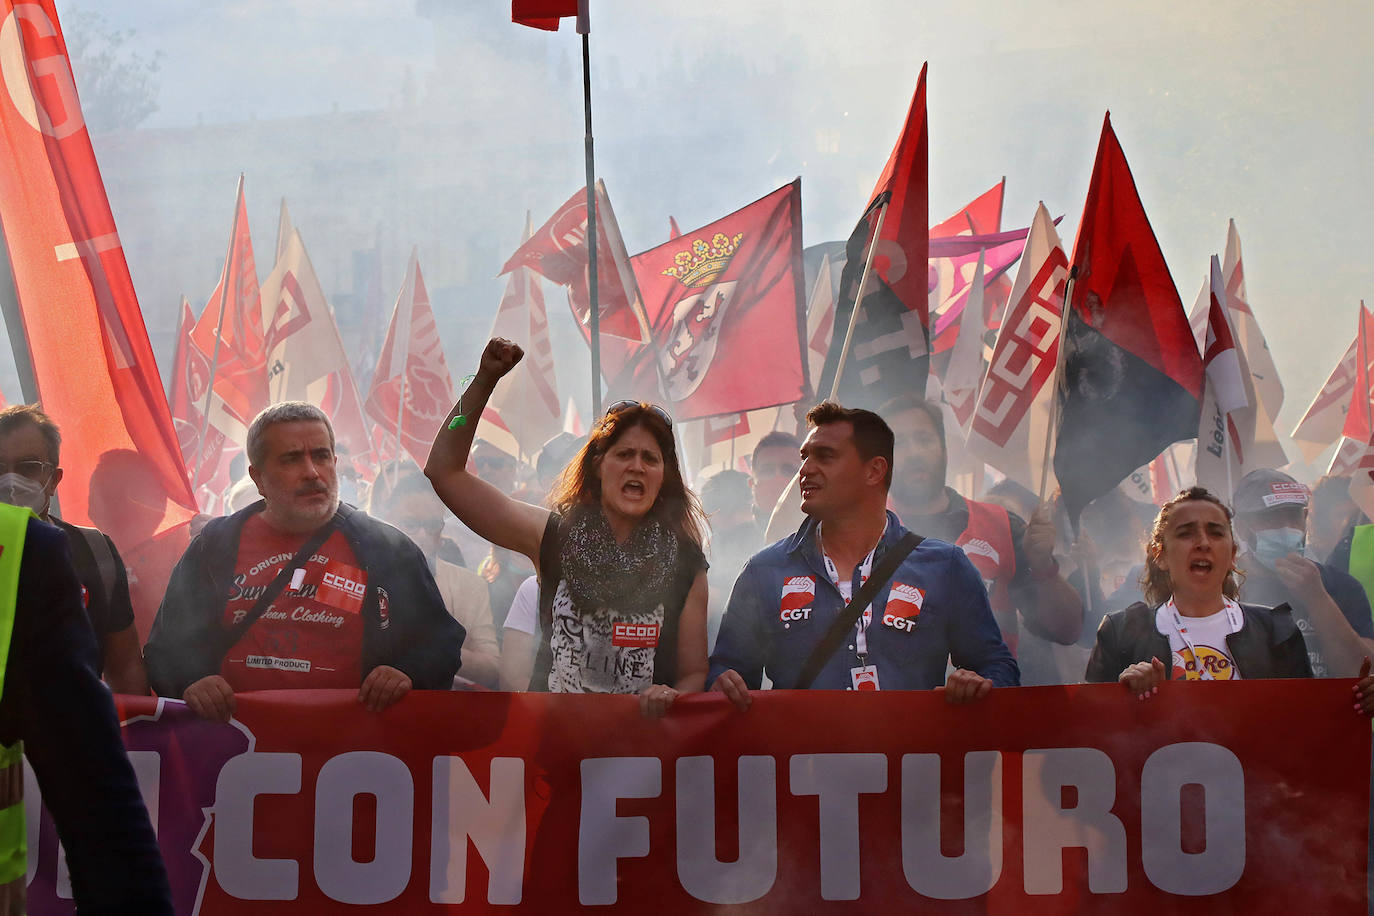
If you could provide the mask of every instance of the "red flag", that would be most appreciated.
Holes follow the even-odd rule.
[[[1343,436],[1365,443],[1369,442],[1374,432],[1374,424],[1371,420],[1371,414],[1374,410],[1374,373],[1371,373],[1370,360],[1374,355],[1374,315],[1361,303],[1356,342],[1355,378],[1342,431]]]
[[[194,491],[199,510],[210,514],[218,514],[222,497],[233,482],[230,478],[229,467],[233,456],[242,451],[242,444],[228,440],[223,430],[212,423],[206,425],[203,411],[210,372],[210,357],[201,350],[191,336],[196,320],[188,300],[183,295],[178,335],[170,381],[169,405],[184,460],[188,468],[198,465],[206,469]],[[200,440],[203,434],[205,438],[203,447]]]
[[[558,31],[561,18],[585,15],[585,0],[519,0],[512,0],[512,22],[549,31]]]
[[[1054,467],[1070,519],[1076,519],[1083,506],[1156,457],[1167,444],[1196,436],[1202,387],[1202,366],[1197,344],[1108,116],[1105,120],[1072,261],[1077,272],[1069,315],[1065,315],[1064,366]]]
[[[16,4],[2,0],[6,98],[0,105],[0,211],[29,355],[40,400],[62,430],[64,478],[59,494],[63,517],[74,523],[99,526],[114,539],[129,568],[139,626],[145,629],[160,597],[167,557],[178,555],[194,505],[170,412],[76,93],[65,44],[52,0]],[[11,335],[22,331],[11,323]]]
[[[928,327],[928,272],[920,268],[928,263],[928,186],[927,182],[928,138],[926,95],[927,64],[923,64],[903,130],[879,179],[869,203],[869,209],[885,194],[891,194],[872,267],[908,310],[919,311],[923,326]]]
[[[404,282],[395,305],[382,351],[365,404],[366,413],[382,430],[396,438],[399,425],[401,446],[422,467],[439,423],[446,420],[455,395],[433,314],[416,255],[412,253]],[[484,423],[491,418],[484,413]]]
[[[629,361],[649,339],[648,324],[633,273],[604,184],[598,180],[596,187],[599,326],[603,374],[609,379],[617,377]],[[508,259],[501,272],[506,273],[523,266],[568,289],[569,304],[585,339],[590,340],[590,322],[586,196],[584,191],[578,191]]]
[[[826,398],[834,388],[845,405],[877,407],[899,392],[913,390],[924,393],[929,372],[928,249],[928,135],[926,113],[926,65],[923,66],[904,127],[880,178],[868,206],[846,244],[846,262],[841,274],[832,341],[815,391]],[[861,295],[859,288],[872,235],[881,217],[881,235],[874,243],[873,270]],[[849,353],[843,352],[852,315],[855,329]],[[835,382],[843,356],[845,374]]]
[[[267,365],[261,301],[243,190],[243,179],[240,175],[230,241],[220,281],[211,294],[192,335],[198,347],[211,358],[214,396],[219,399],[232,417],[245,427],[268,403]],[[202,477],[200,468],[192,471]],[[216,420],[212,405],[212,423]]]
[[[661,383],[677,419],[687,420],[791,403],[803,397],[805,382],[802,338],[806,326],[801,247],[800,179],[710,224],[632,258],[654,335],[654,350],[639,357],[631,394],[650,397]],[[618,388],[630,382],[623,378],[612,386]]]

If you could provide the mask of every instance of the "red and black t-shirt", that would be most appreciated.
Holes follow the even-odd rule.
[[[354,688],[360,685],[363,626],[362,609],[367,579],[346,539],[337,529],[310,558],[289,572],[288,585],[226,655],[220,671],[235,691],[274,689],[327,688]],[[257,514],[244,524],[222,625],[232,629],[248,612],[285,564],[289,563],[310,535],[279,532]]]

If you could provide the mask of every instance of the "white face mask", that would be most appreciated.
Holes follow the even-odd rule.
[[[0,502],[22,507],[28,507],[41,516],[46,511],[49,501],[45,486],[22,475],[15,472],[8,472],[0,476]]]
[[[1252,551],[1258,561],[1266,567],[1272,568],[1277,560],[1293,553],[1302,554],[1304,549],[1305,532],[1299,529],[1285,527],[1255,532],[1255,542]]]

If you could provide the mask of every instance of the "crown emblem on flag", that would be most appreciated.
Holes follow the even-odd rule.
[[[662,271],[662,275],[673,277],[688,287],[708,287],[725,271],[736,252],[743,237],[743,233],[736,234],[732,239],[721,233],[715,233],[709,244],[700,238],[692,241],[690,250],[680,251],[674,256],[674,265]]]

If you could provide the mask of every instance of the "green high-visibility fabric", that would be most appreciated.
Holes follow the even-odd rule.
[[[20,566],[28,521],[32,514],[31,510],[0,503],[0,693],[2,690],[13,630]],[[0,885],[23,880],[26,872],[26,836],[21,788],[0,811]],[[0,747],[0,782],[6,782],[3,775],[7,769],[22,767],[22,745],[17,742],[11,747]]]
[[[1374,606],[1374,524],[1355,526],[1352,540],[1349,561],[1349,573],[1359,581],[1368,596],[1372,606]]]

